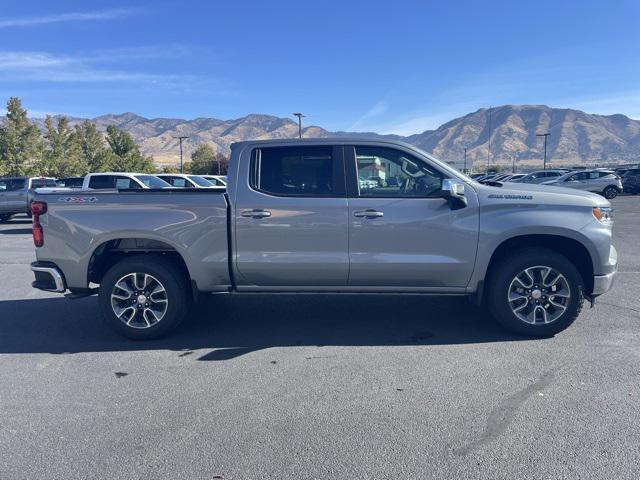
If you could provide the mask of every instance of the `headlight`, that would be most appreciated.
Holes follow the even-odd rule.
[[[611,207],[593,207],[593,213],[594,217],[600,222],[604,224],[608,224],[613,222],[613,218],[612,214],[613,210]]]

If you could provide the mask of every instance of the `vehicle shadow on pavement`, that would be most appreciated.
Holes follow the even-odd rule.
[[[0,235],[29,235],[33,232],[31,228],[13,228],[9,229],[5,228],[6,229],[0,229]]]
[[[253,351],[274,347],[306,346],[423,346],[531,340],[509,333],[500,327],[483,311],[471,305],[463,297],[436,297],[397,295],[226,295],[208,296],[194,308],[185,322],[167,338],[143,342],[136,342],[120,337],[101,322],[95,296],[72,301],[61,297],[0,301],[0,354],[31,353],[50,353],[59,354],[84,352],[162,350],[186,351],[202,349],[213,349],[199,359],[207,361],[228,360]]]

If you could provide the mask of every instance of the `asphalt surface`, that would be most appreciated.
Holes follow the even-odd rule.
[[[329,296],[293,295],[212,297],[169,339],[138,344],[121,338],[100,323],[95,296],[75,301],[33,290],[28,265],[34,258],[28,221],[20,218],[0,227],[0,479],[79,478],[211,479],[516,478],[638,479],[640,468],[640,197],[615,198],[615,243],[620,253],[620,270],[614,290],[601,298],[594,309],[586,308],[573,327],[551,339],[529,340],[502,331],[483,313],[459,299],[412,296]]]

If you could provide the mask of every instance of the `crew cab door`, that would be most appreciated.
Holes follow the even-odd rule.
[[[15,178],[10,181],[8,189],[4,191],[4,200],[6,211],[11,212],[27,212],[28,193],[27,189],[28,185],[28,178]]]
[[[267,146],[244,151],[239,164],[235,189],[232,193],[233,214],[235,223],[235,264],[239,277],[235,279],[239,288],[257,286],[287,287],[346,286],[348,274],[348,212],[345,189],[342,147],[306,146]]]
[[[463,290],[469,282],[474,266],[478,239],[479,213],[477,197],[470,187],[466,189],[467,205],[454,209],[442,195],[441,184],[446,175],[423,158],[395,147],[356,146],[345,148],[345,161],[348,183],[350,235],[350,286],[403,287],[416,287],[434,290]]]

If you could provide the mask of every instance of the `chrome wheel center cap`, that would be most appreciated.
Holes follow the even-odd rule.
[[[147,303],[147,298],[145,295],[139,294],[137,298],[137,302],[139,305],[143,305]]]
[[[532,291],[531,295],[533,299],[537,300],[541,298],[542,294],[541,290],[540,289],[536,289]]]

